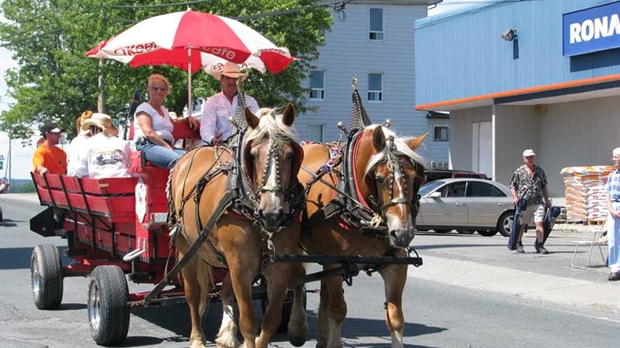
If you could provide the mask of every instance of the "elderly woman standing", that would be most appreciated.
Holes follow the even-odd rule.
[[[608,278],[609,281],[620,281],[620,146],[612,150],[612,159],[615,170],[609,174],[608,180],[606,185],[608,214],[607,227],[608,245],[609,249],[608,260],[608,265],[611,271]]]
[[[149,98],[148,102],[143,103],[137,107],[134,117],[134,139],[136,143],[136,148],[144,153],[147,161],[151,162],[155,166],[171,169],[176,162],[186,151],[173,146],[174,140],[172,133],[174,122],[190,122],[190,127],[193,128],[197,125],[197,120],[190,116],[186,118],[175,120],[172,119],[166,107],[163,106],[163,102],[168,93],[170,88],[170,84],[167,78],[160,74],[152,74],[148,80],[148,92]]]

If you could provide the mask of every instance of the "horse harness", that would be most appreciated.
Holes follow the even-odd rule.
[[[247,156],[252,146],[249,142],[243,150],[240,146],[232,148],[214,147],[217,154],[216,160],[191,189],[182,199],[180,209],[176,212],[172,197],[169,197],[169,223],[171,227],[171,245],[181,231],[180,221],[183,215],[185,203],[193,197],[195,205],[196,224],[200,230],[199,236],[179,263],[183,262],[186,256],[193,256],[203,242],[208,241],[209,247],[220,263],[226,265],[226,259],[215,247],[208,237],[215,224],[226,211],[231,212],[240,217],[251,221],[255,225],[260,228],[263,241],[263,253],[260,272],[262,272],[268,261],[275,252],[275,248],[271,239],[273,235],[281,231],[297,217],[305,204],[305,197],[302,186],[297,179],[296,170],[291,173],[292,177],[288,188],[283,188],[281,184],[280,168],[276,156],[283,145],[283,141],[273,140],[269,150],[262,183],[257,189],[252,188],[251,180]],[[265,192],[283,192],[286,198],[285,202],[290,202],[290,208],[283,223],[274,230],[268,230],[258,215],[258,209],[260,202],[260,195]],[[203,191],[209,181],[221,174],[227,174],[226,193],[220,201],[209,219],[204,226],[200,217],[200,204]],[[275,162],[277,181],[276,186],[268,186],[267,182],[272,160]],[[225,152],[234,153],[233,161],[225,164],[220,161],[221,154]],[[301,161],[303,154],[300,149],[295,148],[295,160]],[[191,158],[184,182],[185,184],[196,154],[198,149]],[[246,129],[240,131],[238,144],[242,144]]]

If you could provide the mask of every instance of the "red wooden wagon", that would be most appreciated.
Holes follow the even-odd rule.
[[[176,263],[174,246],[170,242],[167,220],[167,200],[165,192],[169,171],[146,164],[141,152],[135,150],[131,155],[130,169],[131,177],[96,179],[48,174],[44,176],[31,173],[40,202],[49,208],[30,220],[30,230],[46,237],[58,236],[67,240],[66,255],[75,261],[63,267],[57,247],[50,245],[39,245],[34,248],[31,258],[31,277],[35,305],[40,309],[56,309],[60,306],[63,295],[63,277],[90,276],[89,291],[87,303],[89,322],[94,340],[99,344],[106,345],[124,340],[128,332],[130,307],[184,302],[185,298],[179,276],[164,282],[167,273]],[[162,284],[156,291],[129,293],[127,279],[135,283]],[[174,139],[192,139],[198,135],[183,123],[175,125]],[[226,274],[225,269],[215,273],[218,286],[213,290],[215,295],[219,290],[219,284]]]

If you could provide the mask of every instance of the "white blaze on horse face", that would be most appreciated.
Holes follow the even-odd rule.
[[[409,230],[413,228],[412,220],[408,217],[411,215],[407,212],[407,205],[403,204],[394,204],[386,212],[388,231],[398,231]],[[394,186],[389,188],[393,191],[393,200],[402,199],[407,200],[406,193],[407,188],[404,184],[406,179],[403,174],[399,166],[392,166],[392,174],[394,177]],[[397,212],[393,211],[397,208]]]
[[[278,166],[279,154],[277,150],[272,150],[277,152],[271,156],[268,156],[268,163],[265,164],[268,166],[268,175],[266,179],[264,179],[265,187],[279,188],[280,187]],[[261,193],[261,207],[265,213],[277,210],[283,203],[278,195],[279,190],[271,190],[269,191],[265,191]],[[268,149],[274,148],[273,140],[271,140],[269,144]]]

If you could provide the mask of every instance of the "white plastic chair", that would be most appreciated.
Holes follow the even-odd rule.
[[[593,250],[595,246],[598,247],[602,260],[602,264],[606,265],[606,261],[605,257],[603,253],[602,246],[606,246],[608,244],[600,239],[607,230],[605,222],[601,229],[597,229],[586,231],[580,231],[578,240],[571,242],[575,244],[575,248],[571,262],[571,267],[581,269],[585,269],[590,266],[590,263]],[[590,247],[589,248],[587,259],[584,265],[576,265],[575,260],[580,246]],[[592,236],[589,238],[588,234]]]

